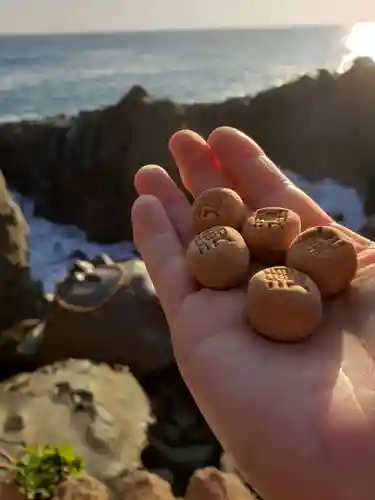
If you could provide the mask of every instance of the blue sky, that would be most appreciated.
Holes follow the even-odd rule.
[[[351,24],[357,21],[368,21],[375,20],[375,9],[370,7],[374,0],[311,0],[188,0],[184,2],[180,0],[0,0],[0,33],[94,31],[195,28],[212,27],[310,23],[330,23]]]

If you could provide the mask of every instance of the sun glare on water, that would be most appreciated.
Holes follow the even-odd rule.
[[[375,61],[375,22],[361,22],[354,25],[349,33],[344,37],[344,45],[347,51],[346,55],[343,58],[340,65],[339,72],[345,71],[353,60],[359,57],[368,57]]]

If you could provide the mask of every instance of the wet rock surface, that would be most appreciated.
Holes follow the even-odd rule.
[[[349,70],[342,74],[332,74],[325,70],[319,71],[316,77],[304,76],[278,87],[264,91],[253,97],[229,99],[224,102],[186,105],[152,98],[142,87],[134,86],[117,104],[98,110],[81,112],[78,116],[70,118],[60,116],[35,122],[12,123],[0,125],[0,163],[2,171],[12,187],[35,200],[36,213],[61,223],[76,224],[84,230],[89,239],[101,242],[121,241],[132,238],[130,211],[136,195],[133,183],[134,174],[142,165],[153,163],[163,165],[180,185],[171,154],[168,149],[168,140],[173,133],[182,128],[190,128],[207,137],[213,129],[223,124],[238,128],[253,137],[282,169],[294,172],[311,181],[330,178],[342,184],[352,186],[364,200],[366,213],[373,214],[375,209],[374,172],[375,154],[372,127],[375,111],[375,99],[373,89],[375,82],[375,64],[364,58],[357,60]]]
[[[147,442],[147,429],[152,419],[148,399],[142,388],[125,367],[116,371],[103,364],[96,365],[84,360],[70,360],[44,367],[32,373],[22,373],[0,384],[0,445],[9,453],[15,455],[21,451],[23,445],[65,444],[73,447],[76,453],[83,458],[87,472],[96,478],[105,482],[132,470],[136,470],[141,465],[141,453]]]
[[[57,286],[55,301],[46,323],[38,353],[38,363],[46,364],[67,358],[82,358],[113,365],[118,364],[128,366],[133,373],[142,377],[150,373],[164,368],[175,363],[170,340],[169,328],[144,263],[138,259],[116,264],[106,255],[96,256],[92,262],[84,261],[77,261],[65,280]]]

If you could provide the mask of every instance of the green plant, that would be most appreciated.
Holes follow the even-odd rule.
[[[9,471],[12,481],[25,496],[30,500],[39,499],[47,499],[53,496],[54,491],[59,484],[70,476],[75,476],[84,473],[83,461],[80,457],[76,456],[70,447],[62,446],[48,446],[31,448],[26,447],[18,458],[11,457],[5,450],[0,449],[0,455],[6,460],[0,463],[0,468]]]

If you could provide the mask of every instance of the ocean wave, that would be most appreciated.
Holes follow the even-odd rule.
[[[14,115],[10,114],[0,115],[0,123],[16,123],[25,120],[40,120],[44,117],[36,113],[23,113],[25,114],[18,115]]]
[[[101,245],[88,242],[83,232],[75,226],[61,226],[40,217],[34,217],[34,203],[13,190],[12,197],[20,207],[29,226],[29,241],[30,267],[33,278],[42,282],[46,293],[53,292],[57,281],[63,278],[68,268],[75,260],[74,253],[80,250],[90,259],[101,253],[105,253],[116,260],[128,260],[135,256],[134,247],[131,242],[124,242],[108,245]]]
[[[14,71],[1,76],[0,74],[0,92],[6,93],[9,92],[13,92],[16,90],[24,88],[37,88],[41,86],[44,82],[48,82],[51,76],[47,73],[38,72],[20,71]]]
[[[116,81],[120,91],[121,87],[121,83],[118,79],[123,79],[126,86],[126,79],[136,76],[138,80],[146,76],[150,76],[161,75],[165,73],[172,75],[178,73],[184,73],[189,74],[194,68],[187,64],[175,64],[172,69],[168,64],[161,65],[156,61],[141,61],[128,63],[126,60],[118,64],[109,64],[105,67],[95,67],[87,68],[79,66],[75,67],[71,67],[67,70],[63,68],[50,67],[45,71],[36,72],[20,71],[21,72],[14,71],[8,74],[0,75],[0,92],[6,93],[10,92],[14,93],[26,89],[37,89],[43,85],[47,85],[56,89],[56,85],[60,88],[64,89],[64,85],[75,84],[82,86],[88,81],[101,81],[109,80]]]
[[[314,200],[328,213],[332,216],[340,214],[343,219],[343,224],[354,231],[359,231],[364,225],[367,219],[364,211],[363,202],[357,192],[354,188],[342,185],[333,179],[327,178],[315,183],[307,181],[301,176],[292,172],[284,171],[288,178],[304,191]]]
[[[34,64],[37,59],[37,57],[11,55],[11,56],[4,55],[0,55],[0,64],[2,65],[11,66],[15,66],[19,65],[22,66],[30,64]]]

